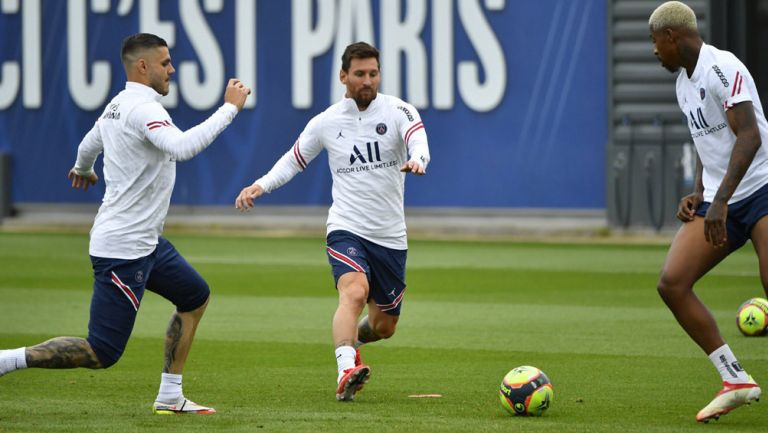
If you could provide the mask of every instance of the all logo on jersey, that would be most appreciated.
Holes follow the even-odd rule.
[[[724,129],[727,127],[727,123],[723,122],[711,127],[709,122],[705,117],[702,108],[700,107],[696,109],[695,115],[693,111],[689,110],[689,122],[692,138],[696,138],[708,135]]]
[[[692,128],[701,129],[705,128],[709,128],[709,125],[706,120],[701,109],[700,106],[697,110],[697,114],[695,117],[692,111],[689,111],[690,119]]]
[[[390,169],[401,164],[396,158],[391,160],[383,160],[379,141],[366,142],[365,145],[353,145],[349,158],[349,165],[338,167],[333,171],[337,174],[354,174],[371,172],[382,169]],[[385,150],[384,157],[387,158],[386,146],[386,142],[384,142]]]
[[[357,146],[353,146],[353,151],[350,157],[350,165],[354,164],[358,159],[360,163],[364,164],[375,161],[380,163],[381,159],[378,140],[374,142],[370,143],[371,142],[366,143],[367,154],[365,155],[359,150]]]
[[[384,135],[387,131],[387,127],[385,123],[379,123],[376,127],[376,132],[380,135]]]
[[[704,100],[706,95],[705,89],[704,88],[700,88],[700,94],[701,100]]]

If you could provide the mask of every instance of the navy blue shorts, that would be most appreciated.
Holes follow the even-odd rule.
[[[327,234],[327,252],[336,284],[341,276],[349,272],[366,272],[369,285],[369,294],[368,299],[374,299],[381,311],[393,316],[399,316],[406,286],[405,281],[405,274],[407,250],[399,250],[383,247],[347,231],[337,230]]]
[[[747,240],[751,238],[751,232],[754,226],[763,216],[768,215],[768,183],[748,197],[737,202],[728,205],[728,213],[726,223],[727,234],[730,252],[732,252],[738,249],[745,244]],[[709,202],[703,202],[697,210],[695,215],[704,216],[712,203]]]
[[[145,288],[167,299],[174,304],[179,312],[193,311],[203,305],[208,299],[210,292],[207,283],[164,237],[160,237],[156,249],[150,255],[137,259],[129,260],[105,258],[91,256],[94,274],[93,295],[91,299],[88,341],[104,367],[114,364],[122,354],[132,331]]]

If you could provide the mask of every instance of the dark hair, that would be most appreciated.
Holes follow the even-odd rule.
[[[153,34],[145,33],[139,33],[126,37],[123,41],[121,51],[121,59],[124,64],[129,60],[128,57],[142,49],[162,47],[168,47],[167,42],[163,39]]]
[[[375,58],[379,67],[380,67],[379,56],[379,51],[371,45],[365,42],[357,42],[347,46],[342,56],[342,70],[348,72],[352,59],[360,59]]]

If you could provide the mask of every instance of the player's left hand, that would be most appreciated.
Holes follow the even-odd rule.
[[[410,160],[403,165],[400,169],[401,172],[410,173],[421,176],[426,174],[426,171],[423,165],[416,161]]]
[[[68,178],[71,182],[72,188],[78,189],[82,189],[86,192],[89,186],[95,185],[98,181],[98,177],[95,172],[91,171],[91,173],[87,176],[80,176],[74,168],[68,172]]]
[[[704,224],[704,229],[706,241],[711,244],[716,248],[719,248],[727,245],[727,237],[726,222],[728,210],[727,203],[716,200],[712,202],[706,213]]]

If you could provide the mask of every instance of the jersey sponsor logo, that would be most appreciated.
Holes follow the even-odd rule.
[[[387,127],[385,123],[379,123],[376,127],[376,132],[380,135],[384,135],[387,131]]]
[[[692,128],[701,129],[710,127],[706,120],[700,107],[697,110],[697,116],[694,116],[693,112],[689,110],[690,119]]]
[[[414,118],[408,109],[409,108],[407,108],[403,106],[397,106],[397,109],[401,110],[406,116],[408,120],[408,121],[413,122],[414,120]]]
[[[336,138],[338,140],[340,138],[346,138],[343,135],[342,130],[340,130]]]
[[[102,119],[111,120],[119,120],[120,118],[119,104],[110,104],[108,108],[105,112],[102,117]]]
[[[726,88],[730,86],[728,81],[720,69],[717,65],[713,65],[712,68],[719,78],[721,82]]]
[[[350,165],[352,165],[359,160],[363,164],[376,161],[380,163],[381,159],[379,147],[379,143],[376,141],[372,143],[366,143],[367,155],[367,160],[363,154],[355,144],[353,147],[353,151],[350,156]]]
[[[727,124],[724,122],[715,126],[711,127],[705,117],[701,108],[698,107],[695,116],[693,111],[689,111],[689,120],[690,128],[692,132],[691,135],[693,139],[714,133],[726,128]]]

